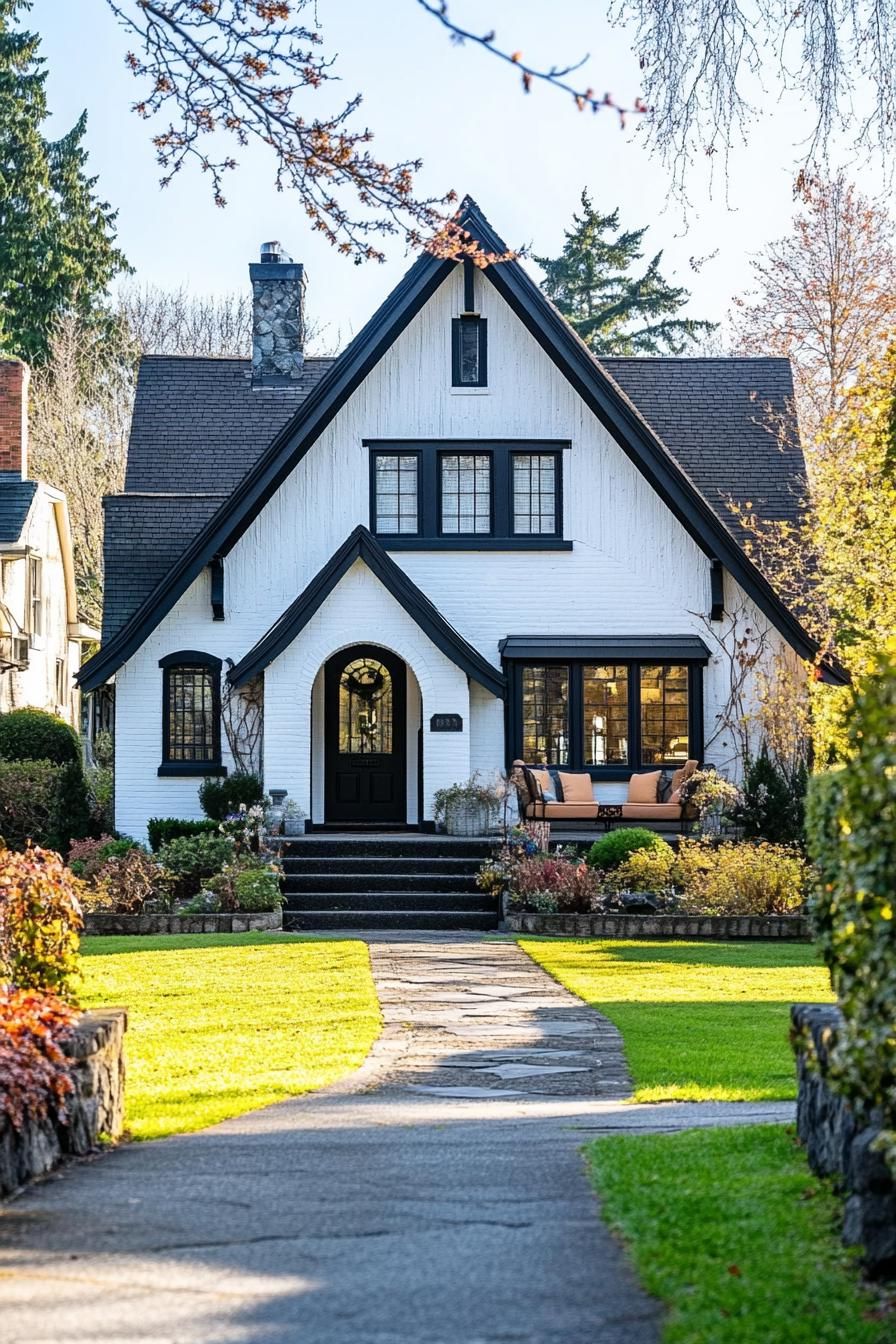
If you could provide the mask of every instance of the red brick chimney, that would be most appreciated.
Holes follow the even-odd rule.
[[[29,366],[20,360],[12,358],[2,358],[0,362],[0,471],[15,471],[23,479],[27,478],[28,402]]]

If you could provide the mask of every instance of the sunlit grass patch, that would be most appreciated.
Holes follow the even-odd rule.
[[[788,1099],[796,1095],[794,1058],[789,1043],[789,1007],[795,1001],[833,1001],[827,972],[812,945],[800,943],[741,943],[569,940],[522,938],[519,945],[542,967],[578,996],[607,1016],[621,1031],[638,1101]]]
[[[365,944],[350,940],[303,940],[291,935],[237,934],[226,935],[90,938],[83,941],[81,1000],[85,1007],[122,1004],[128,1008],[126,1105],[128,1129],[140,1139],[193,1130],[325,1085],[361,1064],[380,1029],[380,1014]]]

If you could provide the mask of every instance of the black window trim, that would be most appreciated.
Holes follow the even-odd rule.
[[[565,763],[570,770],[587,771],[594,780],[628,780],[632,774],[679,767],[680,760],[646,764],[641,758],[640,667],[645,666],[686,666],[688,670],[688,715],[689,757],[702,763],[704,748],[703,697],[703,668],[705,660],[645,655],[637,659],[598,657],[528,657],[517,659],[503,658],[508,686],[505,713],[506,762],[509,769],[514,759],[522,759],[522,670],[524,666],[559,666],[568,668],[567,736],[570,745],[569,760]],[[584,763],[584,715],[583,667],[603,664],[628,667],[628,724],[629,762],[589,766]]]
[[[228,771],[221,761],[221,697],[220,676],[223,660],[206,652],[195,650],[181,650],[164,656],[158,661],[162,672],[162,761],[156,773],[160,776],[203,777],[227,775]],[[213,759],[207,762],[170,760],[170,732],[169,713],[170,675],[172,671],[184,667],[204,667],[215,673],[212,686]]]
[[[574,544],[563,537],[563,452],[571,448],[571,441],[563,439],[362,439],[362,446],[370,450],[369,475],[369,526],[378,542],[387,550],[571,550]],[[488,454],[491,459],[491,533],[443,533],[441,525],[441,458],[447,454]],[[514,455],[555,455],[555,533],[517,533],[513,531],[513,493],[512,460]],[[418,458],[418,531],[414,533],[379,533],[376,528],[376,488],[375,465],[378,455],[416,454]]]
[[[452,347],[452,388],[467,389],[484,388],[488,387],[487,358],[487,319],[475,314],[466,314],[452,319],[451,343]],[[478,379],[473,382],[463,381],[461,377],[461,335],[464,324],[476,325],[478,340]]]

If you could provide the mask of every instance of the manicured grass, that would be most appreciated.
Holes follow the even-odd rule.
[[[638,1101],[790,1099],[796,1095],[794,1059],[789,1043],[789,1006],[796,1001],[833,1001],[828,976],[812,945],[797,943],[736,943],[519,939],[522,948],[566,987],[607,1016],[621,1030]]]
[[[127,1078],[127,1124],[134,1137],[145,1139],[196,1130],[229,1117],[326,1085],[360,1065],[380,1030],[380,1014],[365,944],[347,940],[307,940],[271,934],[88,938],[82,942],[83,1006],[126,1005],[130,1015],[126,1040]]]
[[[874,1298],[860,1284],[854,1260],[837,1237],[838,1203],[825,1185],[813,1178],[789,1131],[772,1125],[656,1136],[614,1137],[590,1143],[585,1150],[606,1221],[624,1237],[644,1287],[670,1307],[663,1334],[664,1344],[884,1344],[896,1335],[896,1316],[883,1314]]]

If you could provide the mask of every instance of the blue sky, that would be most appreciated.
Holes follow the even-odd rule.
[[[375,151],[388,160],[422,156],[421,187],[431,193],[451,187],[474,195],[509,244],[553,255],[585,185],[601,208],[619,205],[625,226],[649,225],[647,248],[664,250],[666,273],[692,290],[691,315],[719,320],[749,281],[748,254],[788,229],[797,144],[808,124],[793,99],[770,100],[751,131],[751,144],[733,153],[728,190],[710,190],[704,161],[694,165],[687,221],[669,196],[667,171],[647,154],[637,134],[621,132],[611,117],[578,114],[561,95],[543,86],[524,97],[513,73],[473,46],[458,50],[412,0],[318,0],[325,50],[337,55],[342,84],[309,96],[309,113],[360,90],[365,96],[360,116],[375,131]],[[86,107],[91,171],[99,175],[101,192],[119,211],[119,239],[140,280],[207,291],[231,291],[248,283],[246,268],[264,239],[278,238],[309,271],[309,307],[328,325],[327,344],[342,344],[363,323],[410,263],[401,244],[392,246],[387,264],[356,267],[311,233],[295,200],[274,188],[272,162],[259,146],[236,151],[241,167],[227,180],[228,207],[215,208],[207,180],[192,168],[162,192],[148,125],[129,110],[141,87],[123,67],[128,41],[103,0],[36,0],[27,23],[39,32],[49,69],[50,134],[62,133]],[[496,27],[499,39],[546,64],[592,54],[584,80],[627,101],[639,91],[638,69],[624,33],[603,21],[606,5],[585,0],[453,0],[452,15],[472,28]],[[871,168],[857,175],[864,189],[875,194],[881,177]],[[688,263],[715,254],[696,274]]]

